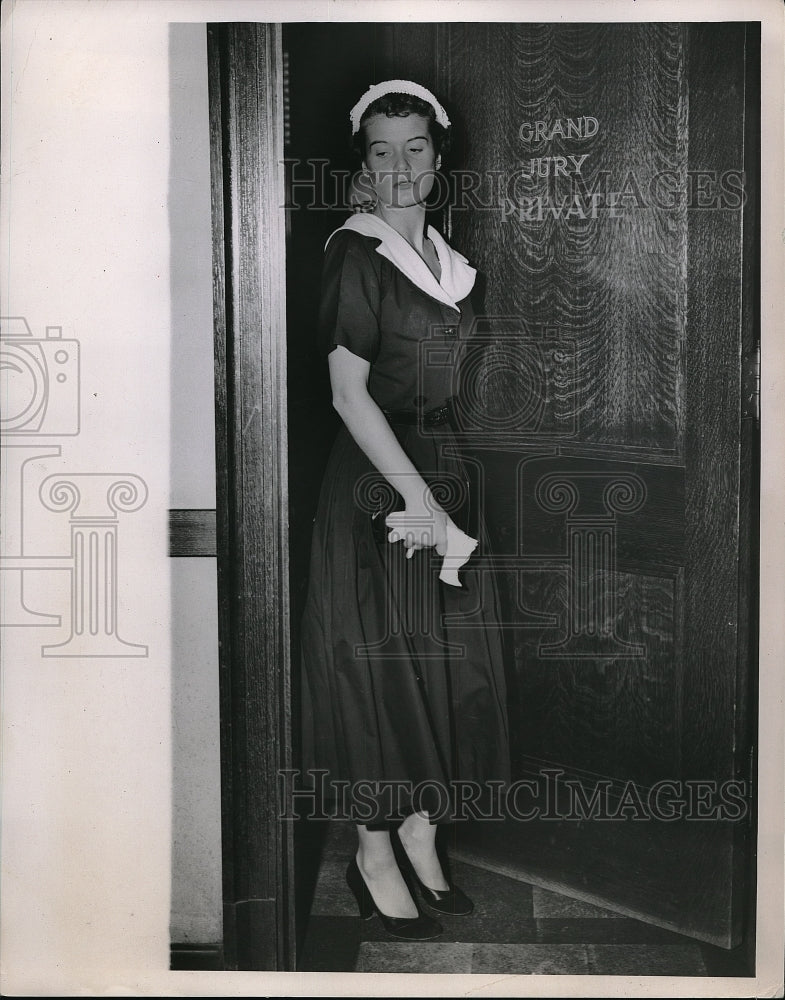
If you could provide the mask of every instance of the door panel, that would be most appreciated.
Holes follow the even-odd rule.
[[[575,441],[676,456],[682,451],[682,358],[686,305],[686,207],[660,208],[648,196],[663,170],[685,175],[687,164],[687,118],[683,28],[677,25],[487,25],[446,25],[439,34],[447,55],[442,83],[465,132],[459,162],[484,176],[477,195],[483,204],[494,202],[499,180],[526,217],[499,211],[451,211],[452,231],[457,245],[469,249],[487,281],[485,308],[489,314],[522,317],[532,331],[556,329],[560,338],[576,338],[577,354]],[[597,133],[586,138],[521,139],[522,126],[561,121],[565,131],[588,116],[597,120]],[[554,174],[528,182],[522,175],[535,159],[565,156],[571,176],[563,176],[564,165],[547,162]],[[617,210],[599,208],[592,217],[591,192],[617,192]],[[540,218],[540,197],[563,209],[560,218],[545,204]],[[577,173],[569,156],[585,157]]]
[[[740,356],[753,337],[750,309],[742,323],[742,293],[752,280],[742,244],[757,192],[750,172],[744,210],[739,195],[741,172],[755,162],[744,142],[745,114],[759,92],[745,53],[757,43],[752,27],[733,23],[704,25],[443,25],[438,32],[440,87],[460,134],[457,160],[480,174],[476,201],[496,209],[450,211],[450,236],[484,274],[486,323],[501,322],[503,334],[488,335],[470,375],[483,385],[488,427],[509,415],[506,432],[467,438],[467,450],[484,468],[486,513],[504,586],[509,654],[514,777],[548,783],[542,772],[564,774],[563,807],[569,813],[579,784],[585,795],[607,786],[611,813],[624,804],[621,817],[543,819],[457,825],[456,845],[466,858],[547,882],[727,948],[740,943],[750,831],[749,789],[720,783],[747,781],[752,736],[746,712],[750,670],[747,654],[749,556],[741,543],[750,527],[739,521],[742,439]],[[515,425],[522,397],[540,391],[548,406],[559,399],[570,420]],[[663,819],[647,798],[664,780],[677,783],[689,819]],[[560,384],[546,367],[519,360],[548,344],[575,360]],[[499,210],[499,194],[521,168],[538,176],[507,189],[518,209]],[[593,213],[591,191],[605,194]]]

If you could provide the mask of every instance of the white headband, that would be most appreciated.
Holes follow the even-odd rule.
[[[432,93],[426,88],[421,85],[411,81],[401,80],[390,80],[370,86],[370,87],[352,109],[349,116],[353,135],[359,130],[362,116],[371,103],[380,97],[390,93],[400,93],[414,95],[430,104],[434,107],[436,122],[445,128],[450,127],[450,121],[444,109]]]

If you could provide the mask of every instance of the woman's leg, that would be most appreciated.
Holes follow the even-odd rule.
[[[398,830],[399,838],[421,882],[429,888],[436,890],[448,890],[449,885],[443,873],[436,850],[435,841],[437,825],[431,823],[427,813],[417,812],[408,815]]]
[[[359,843],[356,861],[370,893],[380,911],[390,917],[414,918],[418,917],[418,909],[412,898],[395,859],[388,830],[369,829],[357,824]]]

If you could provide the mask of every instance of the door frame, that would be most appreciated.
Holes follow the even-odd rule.
[[[223,963],[226,970],[294,970],[293,824],[281,820],[279,771],[291,767],[287,445],[286,324],[282,25],[269,23],[215,24],[207,26],[212,214],[216,432],[216,550],[217,554],[223,889]]]

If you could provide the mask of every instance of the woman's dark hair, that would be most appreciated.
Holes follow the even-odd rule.
[[[413,95],[398,93],[388,93],[378,98],[370,104],[361,117],[359,130],[352,136],[352,147],[361,160],[366,155],[364,125],[373,116],[382,114],[388,117],[405,117],[412,113],[427,119],[430,134],[436,153],[445,153],[449,150],[450,129],[443,126],[436,121],[434,109],[431,104]]]

